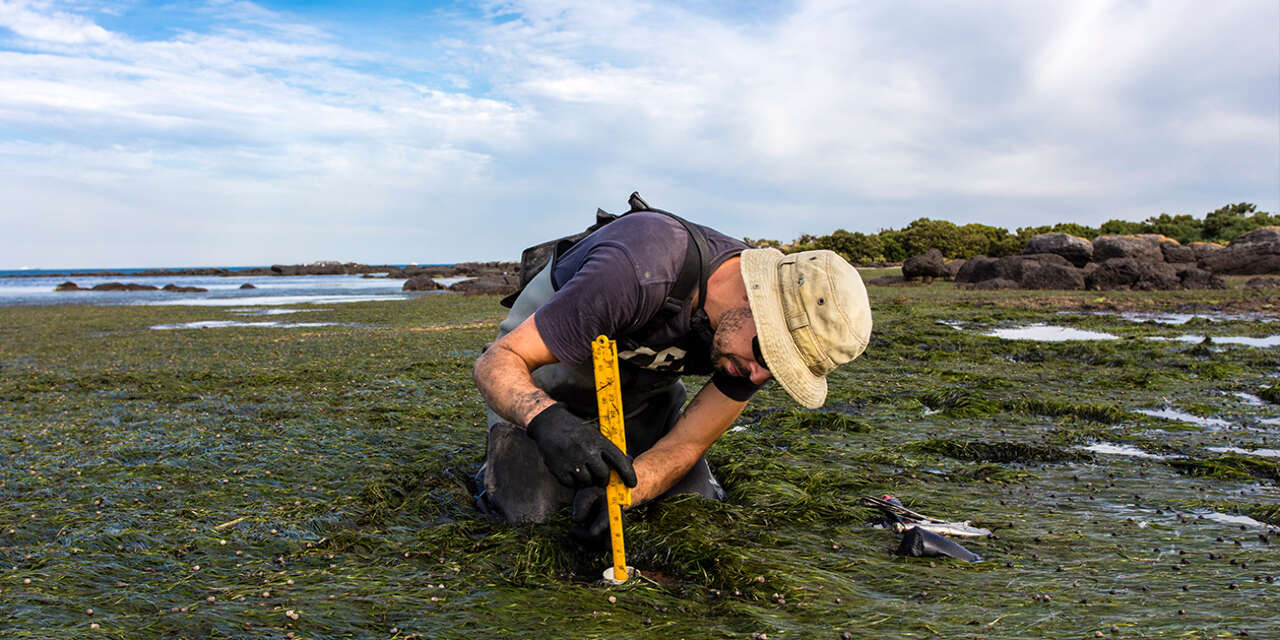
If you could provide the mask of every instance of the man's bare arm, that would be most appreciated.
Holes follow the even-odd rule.
[[[557,362],[538,333],[534,314],[521,323],[516,329],[504,336],[485,350],[474,366],[473,374],[476,384],[490,407],[501,416],[516,425],[526,427],[531,419],[554,402],[545,392],[535,386],[531,376],[533,370],[543,365]]]
[[[661,495],[680,480],[740,415],[746,404],[727,397],[709,382],[699,392],[688,406],[673,428],[650,449],[636,458],[634,466],[638,480],[637,488],[632,489],[633,504],[640,504]]]

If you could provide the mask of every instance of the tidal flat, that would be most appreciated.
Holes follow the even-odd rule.
[[[485,519],[474,510],[469,479],[483,456],[484,416],[470,366],[504,314],[495,297],[444,295],[309,310],[299,326],[223,326],[244,317],[223,308],[183,306],[0,307],[0,637],[7,638],[780,638],[1167,638],[1276,637],[1280,619],[1280,458],[1258,453],[1280,449],[1280,347],[1214,342],[1214,336],[1265,338],[1280,334],[1280,293],[1241,288],[1227,290],[1158,292],[960,291],[951,284],[870,288],[877,329],[865,356],[833,373],[827,407],[800,411],[775,384],[765,388],[707,456],[730,497],[721,504],[687,497],[639,507],[627,516],[628,561],[644,575],[616,588],[600,583],[609,553],[583,550],[567,539],[568,513],[548,525],[511,527]],[[961,540],[982,562],[894,556],[899,540],[857,498],[888,493],[927,515],[992,529],[991,537]],[[985,333],[1038,324],[1108,334],[1115,340],[1006,340]],[[1190,313],[1180,324],[1141,319]]]

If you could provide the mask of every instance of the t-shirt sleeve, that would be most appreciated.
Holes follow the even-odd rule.
[[[717,371],[712,374],[710,381],[721,393],[733,400],[740,402],[747,402],[762,385],[757,385],[746,378],[731,376],[721,371]]]
[[[642,325],[651,313],[645,313],[643,292],[632,260],[624,248],[613,244],[603,243],[592,249],[577,272],[545,303],[535,312],[537,331],[552,354],[561,362],[572,365],[582,365],[590,362],[592,356],[591,343],[601,334],[614,338]]]

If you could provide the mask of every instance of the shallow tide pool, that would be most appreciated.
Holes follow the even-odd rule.
[[[331,326],[338,326],[343,323],[325,322],[288,323],[267,321],[261,322],[249,322],[229,320],[208,320],[183,323],[154,325],[149,328],[156,330],[201,329],[242,327],[271,328],[305,328]]]
[[[1025,340],[1049,342],[1055,342],[1075,340],[1117,340],[1118,336],[1106,333],[1045,324],[1033,324],[1025,326],[993,329],[982,335],[1009,340]]]

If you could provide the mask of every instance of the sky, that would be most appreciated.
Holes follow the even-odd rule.
[[[1265,211],[1280,211],[1280,3],[1275,0],[815,1],[410,2],[0,0],[0,269],[249,265],[335,260],[382,264],[517,260],[522,248],[590,225],[597,207],[622,211],[632,190],[654,205],[735,236],[783,240],[842,229],[872,233],[923,217],[1006,227],[1204,213],[1228,203],[1253,202]]]

